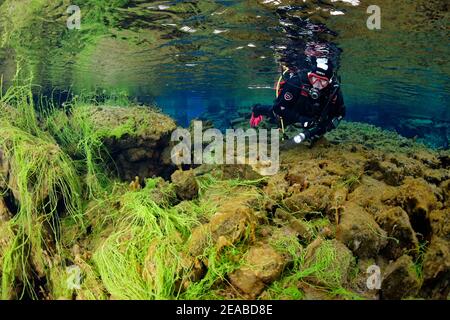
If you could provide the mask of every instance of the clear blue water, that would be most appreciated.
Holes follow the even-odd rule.
[[[67,30],[66,24],[68,1],[18,0],[4,0],[0,6],[0,24],[4,41],[0,54],[0,69],[6,86],[11,83],[17,61],[22,61],[22,68],[31,71],[37,92],[64,98],[69,90],[72,95],[95,91],[107,94],[124,94],[142,103],[155,103],[185,126],[195,117],[211,118],[220,128],[255,103],[271,104],[275,96],[273,88],[280,71],[280,64],[301,64],[307,44],[313,42],[321,43],[331,50],[329,54],[339,68],[348,112],[347,119],[372,123],[401,133],[410,137],[418,137],[433,146],[447,148],[450,137],[449,68],[448,1],[441,0],[313,1],[256,0],[202,1],[113,1],[91,0],[77,1],[82,13],[81,30]],[[367,7],[373,3],[381,7],[381,30],[369,30],[365,24],[368,18]],[[13,29],[12,36],[4,37]],[[30,8],[29,2],[37,4]]]

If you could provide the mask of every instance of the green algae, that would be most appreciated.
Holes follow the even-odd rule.
[[[352,290],[356,272],[353,254],[335,240],[320,240],[326,229],[333,229],[332,220],[325,210],[318,215],[303,216],[299,220],[308,230],[312,238],[300,241],[295,233],[275,235],[278,229],[289,225],[277,225],[271,213],[283,203],[283,196],[277,203],[262,190],[270,179],[262,178],[252,180],[224,178],[221,172],[213,174],[194,170],[199,187],[198,197],[188,201],[177,199],[173,184],[158,178],[149,178],[136,185],[120,181],[103,165],[108,154],[102,139],[152,135],[156,129],[147,129],[135,124],[141,115],[126,117],[125,110],[134,110],[129,106],[92,106],[74,101],[69,109],[40,113],[36,111],[26,90],[17,89],[4,95],[1,108],[9,111],[1,115],[0,148],[10,164],[9,173],[14,179],[3,179],[2,196],[13,196],[21,206],[13,218],[0,224],[2,242],[0,263],[3,299],[30,297],[36,299],[233,299],[246,297],[230,283],[229,275],[245,266],[245,254],[258,241],[266,241],[278,253],[287,259],[287,265],[279,278],[271,283],[267,283],[261,299],[308,299],[312,291],[331,299],[357,299],[362,298]],[[327,190],[333,191],[337,186],[351,189],[366,182],[358,171],[347,170],[348,174],[337,177]],[[97,112],[117,111],[125,121],[116,126],[116,120],[102,126],[90,117]],[[80,288],[67,288],[67,267],[79,267],[82,277]],[[205,238],[199,254],[192,251],[190,246],[195,230],[205,230]],[[244,221],[218,219],[216,215],[219,211],[230,215],[234,211],[244,210],[250,217]],[[165,117],[150,112],[154,127]],[[423,253],[415,262],[416,272],[422,272]],[[229,226],[222,230],[216,223],[231,224],[232,233],[228,233]],[[44,287],[37,285],[39,279],[46,279]],[[269,235],[263,235],[265,229],[269,231]],[[108,125],[117,130],[108,130]]]
[[[24,283],[24,289],[21,295],[27,290],[32,297],[36,296],[31,280],[27,277],[30,255],[33,251],[33,263],[40,273],[47,273],[47,256],[51,252],[60,250],[59,235],[60,230],[59,219],[57,210],[61,200],[64,204],[65,214],[75,219],[80,219],[81,197],[81,184],[71,160],[60,148],[49,134],[40,130],[29,97],[14,91],[12,95],[9,91],[2,99],[0,104],[13,103],[13,108],[21,116],[17,119],[0,118],[0,148],[9,168],[9,179],[1,177],[6,188],[3,192],[8,191],[13,194],[18,206],[18,212],[8,223],[15,233],[15,238],[6,250],[2,274],[2,298],[8,298],[10,290],[14,285],[17,272]]]

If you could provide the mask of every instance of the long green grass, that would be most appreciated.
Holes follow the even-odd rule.
[[[94,261],[100,273],[103,283],[114,298],[123,299],[170,299],[175,294],[176,284],[185,268],[183,264],[182,253],[185,241],[190,234],[190,230],[199,224],[197,219],[193,216],[182,214],[173,208],[162,207],[152,200],[147,189],[126,192],[120,199],[122,206],[118,211],[116,226],[114,230],[95,252]]]
[[[63,152],[50,135],[39,128],[31,95],[25,87],[12,87],[0,100],[3,109],[8,106],[10,114],[15,112],[19,117],[11,117],[5,116],[0,118],[0,148],[9,169],[9,178],[4,181],[7,186],[7,191],[13,195],[19,211],[9,223],[15,232],[15,238],[6,250],[3,263],[1,292],[4,299],[9,297],[10,288],[14,287],[17,273],[24,284],[23,296],[26,292],[32,297],[36,296],[29,274],[31,263],[46,273],[48,264],[47,259],[50,254],[59,250],[59,216],[61,212],[56,211],[61,202],[64,206],[64,214],[75,218],[80,218],[81,198],[81,185],[76,171],[70,158]],[[33,261],[29,260],[33,251]]]
[[[304,299],[304,293],[300,288],[302,283],[320,290],[331,298],[338,295],[343,298],[348,299],[360,299],[360,297],[352,292],[344,288],[348,284],[346,279],[352,277],[354,258],[350,255],[342,255],[329,240],[322,241],[318,247],[314,249],[313,254],[307,250],[303,250],[300,254],[295,254],[299,250],[297,242],[291,240],[282,242],[286,251],[292,254],[294,258],[293,265],[283,276],[280,280],[274,282],[267,290],[267,297],[274,299]],[[277,245],[276,242],[271,245]]]
[[[200,188],[198,199],[177,203],[173,186],[160,179],[146,179],[144,189],[132,190],[128,184],[116,181],[104,164],[109,156],[102,143],[102,134],[89,120],[87,102],[76,99],[67,105],[68,109],[58,110],[52,106],[45,111],[34,105],[30,87],[17,85],[6,92],[0,100],[0,148],[3,158],[8,160],[8,175],[2,182],[6,187],[0,196],[9,196],[16,202],[17,211],[12,219],[2,225],[2,235],[8,235],[1,248],[1,299],[24,298],[140,299],[223,299],[233,289],[226,276],[242,266],[244,254],[253,243],[253,225],[245,227],[244,236],[224,246],[219,246],[207,227],[206,242],[201,254],[194,256],[189,250],[189,243],[195,229],[207,223],[221,206],[232,201],[247,206],[263,215],[268,198],[261,189],[267,180],[221,179],[209,173],[196,178]],[[270,243],[279,253],[290,257],[291,263],[280,280],[273,283],[266,291],[271,297],[300,299],[305,296],[297,284],[304,283],[317,286],[331,296],[355,298],[345,287],[346,269],[340,267],[350,265],[352,256],[341,257],[332,244],[326,240],[309,257],[296,237],[280,237]],[[79,267],[82,273],[81,289],[68,289],[66,269],[70,264]],[[320,230],[330,224],[327,218],[304,221],[314,238],[319,236]],[[133,129],[125,124],[116,132],[119,136]],[[83,246],[83,254],[70,251],[75,245]],[[233,290],[234,297],[241,297],[238,291]],[[44,282],[45,289],[36,284]]]

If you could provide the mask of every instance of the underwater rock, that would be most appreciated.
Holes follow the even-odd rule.
[[[438,237],[432,237],[430,245],[426,251],[423,263],[423,284],[421,290],[421,295],[433,299],[448,299],[448,295],[450,294],[450,242]]]
[[[264,191],[268,196],[277,201],[278,201],[282,200],[285,196],[287,192],[289,185],[289,184],[286,180],[286,173],[279,173],[270,177],[269,178],[267,182],[267,186],[265,186]]]
[[[306,254],[304,260],[304,264],[300,267],[303,271],[307,270],[309,274],[306,278],[306,281],[314,284],[331,288],[338,288],[348,283],[350,273],[354,263],[354,258],[351,251],[343,244],[335,239],[331,240],[324,240],[319,237],[306,248]]]
[[[257,277],[267,284],[272,282],[279,278],[285,266],[286,262],[280,254],[269,245],[265,244],[259,244],[250,248],[246,254],[244,263],[245,267],[250,268],[254,272]]]
[[[378,253],[387,244],[386,232],[379,227],[372,216],[361,207],[351,202],[347,202],[344,207],[341,219],[336,231],[336,239],[343,243],[357,256],[361,258],[366,258],[375,257]]]
[[[419,161],[426,166],[433,169],[439,169],[443,167],[441,161],[439,157],[439,155],[434,152],[430,152],[430,149],[426,149],[422,148],[421,149],[415,148],[413,152],[407,152],[407,156],[410,156],[411,158]]]
[[[275,229],[270,237],[268,238],[268,242],[272,247],[276,249],[278,253],[282,255],[284,261],[288,264],[292,263],[296,259],[301,256],[303,250],[302,246],[298,240],[298,233],[289,226],[283,226],[283,227]]]
[[[293,215],[287,211],[281,208],[276,208],[274,216],[274,218],[280,220],[281,223],[288,222],[293,218]]]
[[[162,156],[165,148],[169,146],[171,132],[176,129],[176,125],[173,119],[149,107],[94,107],[90,107],[78,111],[83,113],[83,117],[89,121],[94,129],[96,134],[100,137],[108,152],[114,161],[121,179],[128,181],[132,180],[137,176],[143,179],[154,176],[162,176],[166,177],[175,170],[173,166],[163,165]]]
[[[247,234],[254,236],[255,218],[253,211],[251,208],[243,204],[230,202],[222,205],[211,219],[209,223],[200,226],[194,229],[188,244],[188,250],[191,256],[195,257],[201,255],[206,248],[212,243],[217,245],[221,242],[220,246],[224,246],[224,243],[231,245],[242,239]]]
[[[146,185],[144,189],[149,191],[149,198],[159,205],[164,206],[174,204],[179,202],[177,195],[175,191],[175,186],[171,183],[167,181],[162,178],[154,178],[152,179],[147,179],[145,182]]]
[[[242,270],[243,269],[239,269],[232,273],[228,276],[231,284],[238,289],[244,293],[250,296],[250,298],[256,298],[264,290],[265,286],[264,282],[256,276],[256,274],[251,270],[246,269]]]
[[[433,235],[441,238],[447,241],[450,241],[450,208],[446,207],[445,209],[439,210],[433,210],[429,215],[429,219]]]
[[[275,211],[274,222],[282,226],[286,225],[291,231],[295,232],[297,238],[305,241],[308,243],[312,241],[314,237],[314,234],[309,225],[304,220],[296,218],[295,215],[286,211],[281,208],[277,208]]]
[[[411,257],[405,254],[394,262],[387,266],[386,270],[385,270],[381,286],[382,299],[394,300],[398,300],[403,298],[412,297],[416,295],[420,287],[420,281],[416,272],[414,263]]]
[[[445,203],[444,204],[445,207],[450,207],[450,179],[447,180],[443,182],[442,182],[440,186],[443,192],[444,200]]]
[[[229,204],[222,207],[210,220],[211,234],[215,241],[220,237],[224,237],[233,244],[242,238],[243,238],[246,232],[249,227],[254,228],[253,214],[253,210],[245,205],[235,206]]]
[[[203,254],[205,249],[209,246],[210,242],[210,225],[208,224],[203,224],[193,230],[190,238],[188,244],[188,250],[189,254],[193,257],[195,257],[199,256]]]
[[[298,233],[299,238],[304,240],[309,243],[313,240],[314,236],[314,234],[311,229],[306,222],[302,221],[303,220],[293,218],[290,222],[289,226]]]
[[[220,180],[229,180],[233,179],[250,180],[255,180],[263,178],[259,173],[253,170],[252,166],[245,164],[227,165],[229,164],[220,165],[216,165],[202,164],[202,165],[194,169],[196,176],[203,175],[208,173]]]
[[[380,213],[376,216],[376,220],[382,229],[387,231],[388,241],[384,251],[389,259],[396,259],[408,252],[414,254],[418,252],[419,245],[418,240],[409,220],[408,214],[400,207],[395,207]]]
[[[192,200],[198,196],[199,187],[194,174],[193,170],[189,170],[185,171],[181,170],[178,170],[171,175],[171,180],[175,187],[175,191],[179,199],[184,200]]]
[[[328,187],[321,185],[312,185],[307,189],[299,193],[294,194],[285,200],[285,204],[288,209],[292,211],[298,211],[306,213],[314,213],[324,212],[330,207],[332,199],[333,199],[332,190]]]
[[[440,154],[438,158],[439,160],[440,166],[445,169],[449,169],[450,167],[450,152],[448,150],[444,153]]]
[[[387,161],[381,161],[377,159],[370,159],[366,165],[365,169],[369,175],[370,174],[377,179],[385,181],[389,185],[395,186],[399,186],[402,182],[404,178],[404,175],[401,169],[397,167],[394,163]]]
[[[397,196],[391,202],[392,204],[400,206],[408,213],[411,224],[416,233],[420,233],[421,237],[429,238],[431,230],[429,219],[429,214],[432,210],[436,209],[442,205],[438,200],[439,192],[436,187],[434,187],[427,183],[424,179],[407,177],[404,182],[404,183],[399,189]]]
[[[421,177],[424,175],[424,164],[418,160],[410,157],[406,154],[397,153],[395,154],[389,154],[385,157],[389,160],[388,161],[395,165],[401,172],[402,176]]]
[[[450,178],[450,171],[445,169],[435,169],[425,168],[423,178],[428,182],[431,184],[438,185],[442,182]]]
[[[246,294],[252,297],[258,296],[262,291],[265,285],[270,283],[279,278],[286,264],[286,262],[280,254],[269,245],[265,244],[259,244],[250,248],[246,254],[244,259],[243,266],[229,275],[232,285],[236,287]]]
[[[386,206],[385,201],[396,196],[397,194],[397,190],[394,186],[389,186],[382,181],[376,180],[375,178],[368,176],[363,176],[360,181],[359,186],[351,193],[347,196],[348,201],[352,202],[361,206],[368,212],[374,215],[379,212],[385,210]]]
[[[11,219],[12,217],[12,215],[8,209],[4,200],[1,196],[0,199],[0,223],[5,222]]]
[[[366,158],[370,159],[365,163],[365,169],[368,174],[379,180],[383,180],[388,184],[394,186],[399,186],[405,177],[421,178],[439,180],[446,176],[441,169],[442,169],[436,156],[428,150],[426,151],[417,147],[416,148],[403,153],[399,152],[401,148],[395,152],[390,150],[391,149],[383,150],[383,149],[374,151],[373,155]],[[430,175],[437,177],[435,178],[427,177]]]
[[[399,194],[395,200],[407,211],[409,215],[421,214],[426,215],[433,209],[437,208],[438,204],[436,194],[439,192],[429,184],[423,179],[416,179],[408,177],[405,180],[404,184],[401,186]]]
[[[303,293],[302,300],[311,300],[315,301],[320,300],[339,300],[335,297],[334,297],[316,286],[307,284],[308,283],[299,282],[298,287]]]

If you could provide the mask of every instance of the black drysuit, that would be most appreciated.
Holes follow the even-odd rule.
[[[333,82],[321,91],[320,97],[316,100],[311,97],[309,92],[312,87],[306,79],[302,79],[298,74],[294,74],[286,81],[281,82],[280,87],[279,94],[273,106],[261,105],[254,105],[253,110],[254,116],[264,115],[279,123],[283,122],[283,126],[294,125],[297,127],[301,127],[307,139],[315,139],[336,128],[340,121],[345,115],[345,107],[342,93],[339,86]]]

